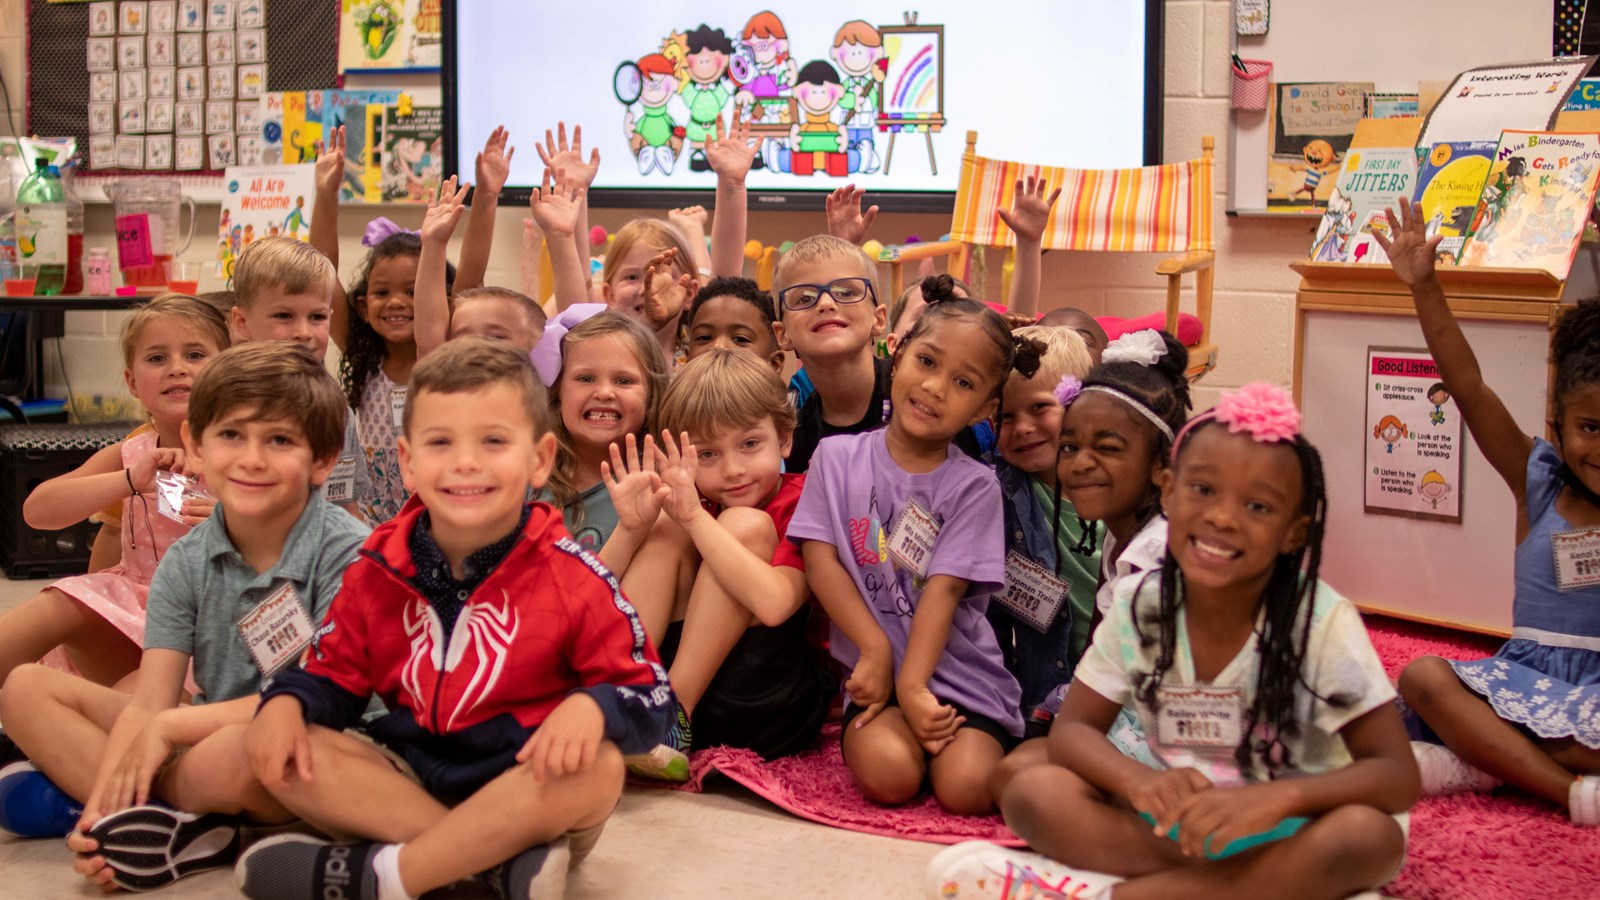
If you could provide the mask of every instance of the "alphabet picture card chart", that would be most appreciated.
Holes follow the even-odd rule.
[[[1462,446],[1462,419],[1431,355],[1425,350],[1369,346],[1366,355],[1366,432],[1362,437],[1365,450],[1365,511],[1370,514],[1393,515],[1455,523],[1461,523]]]

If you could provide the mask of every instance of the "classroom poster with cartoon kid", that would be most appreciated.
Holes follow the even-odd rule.
[[[1425,350],[1369,346],[1366,361],[1366,416],[1364,430],[1365,511],[1369,514],[1392,515],[1457,523],[1461,522],[1462,440],[1463,432],[1460,414],[1430,354]]]

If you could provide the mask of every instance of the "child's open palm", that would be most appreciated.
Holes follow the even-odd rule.
[[[556,234],[570,237],[577,227],[582,199],[585,189],[581,184],[569,178],[565,170],[558,169],[553,172],[546,168],[541,187],[530,196],[530,214],[539,228],[545,235]]]
[[[1041,176],[1029,175],[1025,180],[1019,179],[1015,186],[1015,194],[1011,210],[999,209],[998,214],[1001,219],[1018,237],[1036,242],[1040,240],[1048,223],[1051,210],[1062,190],[1058,187],[1046,197],[1047,180]]]
[[[658,329],[663,327],[681,312],[689,299],[697,288],[697,282],[693,275],[686,272],[675,277],[674,270],[679,264],[675,247],[654,256],[646,265],[644,276],[643,298],[645,315],[652,327]]]
[[[670,517],[680,525],[687,526],[692,519],[703,512],[695,479],[695,471],[698,464],[697,449],[685,431],[676,442],[669,431],[663,431],[661,443],[657,452],[661,459],[659,470],[662,487],[657,493],[657,498]]]
[[[634,533],[645,533],[654,525],[661,509],[661,502],[657,495],[662,483],[656,469],[656,453],[653,440],[647,435],[642,451],[633,433],[625,436],[625,455],[614,442],[609,446],[611,461],[601,461],[601,477],[612,500],[619,528]]]
[[[342,183],[344,176],[346,144],[345,127],[341,125],[332,130],[324,141],[319,142],[314,176],[316,186],[319,192],[326,193],[336,191]]]
[[[484,149],[476,155],[476,189],[492,194],[500,194],[509,175],[510,164],[516,148],[507,146],[509,134],[505,126],[497,126],[485,143]]]
[[[706,209],[699,204],[686,207],[670,209],[667,214],[668,221],[687,235],[693,235],[697,229],[702,235],[709,220],[709,215]]]
[[[1426,235],[1426,225],[1419,206],[1406,198],[1400,198],[1398,219],[1392,209],[1385,212],[1393,237],[1386,237],[1379,228],[1372,231],[1373,237],[1388,255],[1394,271],[1403,283],[1414,286],[1427,282],[1435,276],[1435,256],[1443,235],[1429,239]]]
[[[430,200],[420,231],[420,238],[425,244],[447,244],[465,211],[464,201],[468,189],[465,185],[458,188],[456,176],[451,176],[441,184],[436,196]]]
[[[706,140],[705,149],[707,161],[719,177],[743,182],[751,168],[759,145],[759,139],[753,141],[750,136],[750,124],[748,118],[741,120],[736,108],[732,125],[725,133],[722,116],[718,116],[715,122],[713,134]]]
[[[879,211],[878,206],[872,205],[863,212],[861,205],[866,189],[857,189],[852,183],[835,190],[824,199],[829,234],[859,244],[863,242]]]
[[[547,168],[567,172],[569,177],[585,189],[592,185],[597,173],[600,157],[598,148],[592,148],[589,158],[585,160],[582,153],[581,126],[574,126],[570,145],[568,140],[564,121],[558,123],[558,131],[553,135],[547,128],[544,146],[535,142],[535,147],[541,160]]]

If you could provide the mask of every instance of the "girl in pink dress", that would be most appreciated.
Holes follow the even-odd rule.
[[[142,648],[146,600],[157,563],[171,544],[211,513],[211,499],[192,498],[182,502],[181,522],[158,511],[157,473],[185,471],[181,427],[186,417],[190,388],[208,359],[229,345],[226,321],[213,306],[187,295],[168,294],[156,299],[127,318],[121,337],[127,388],[149,411],[154,427],[96,453],[78,469],[38,485],[24,503],[23,516],[31,527],[46,530],[68,527],[122,498],[121,561],[105,571],[60,580],[0,618],[0,682],[17,666],[40,659],[103,684],[115,684],[137,668]]]

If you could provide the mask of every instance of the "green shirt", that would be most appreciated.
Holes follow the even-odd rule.
[[[1082,539],[1083,529],[1076,511],[1070,500],[1062,497],[1059,502],[1059,530],[1057,534],[1058,573],[1070,583],[1068,602],[1073,616],[1070,632],[1070,659],[1075,662],[1080,659],[1088,644],[1099,576],[1099,552],[1086,557],[1072,550]],[[1056,493],[1038,477],[1030,477],[1030,481],[1036,501],[1047,514],[1056,508]],[[1098,537],[1103,527],[1093,523]]]

